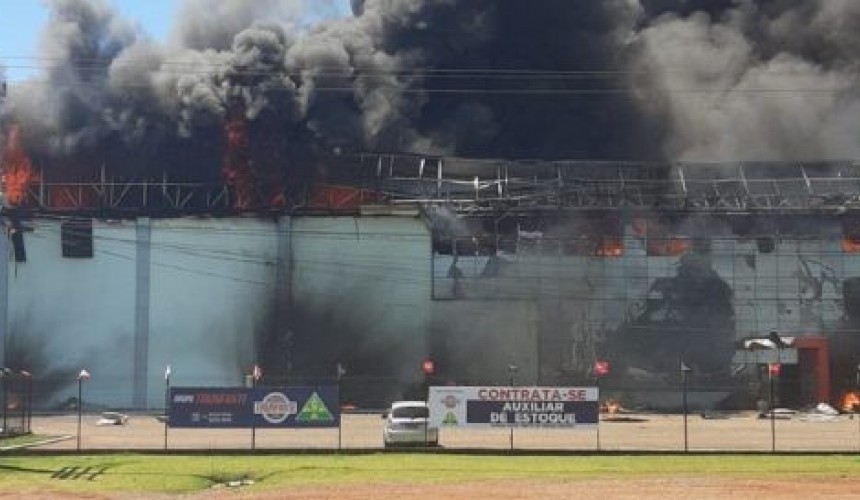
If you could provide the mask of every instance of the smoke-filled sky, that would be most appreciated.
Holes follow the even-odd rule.
[[[194,179],[217,176],[223,165],[226,122],[241,120],[247,125],[249,160],[256,172],[289,170],[332,151],[406,152],[484,157],[709,161],[843,159],[860,157],[860,85],[860,2],[847,0],[363,0],[317,2],[297,0],[179,0],[165,36],[152,38],[135,18],[127,18],[103,0],[50,0],[38,44],[39,71],[25,81],[15,80],[2,119],[6,127],[17,123],[34,162],[49,170],[90,162],[127,174],[165,170]]]

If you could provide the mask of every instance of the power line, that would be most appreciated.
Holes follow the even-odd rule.
[[[227,69],[243,74],[254,75],[283,74],[291,72],[316,71],[331,71],[333,75],[345,75],[344,70],[386,75],[410,74],[429,75],[461,75],[559,77],[598,76],[627,76],[641,74],[641,70],[619,69],[564,69],[464,67],[454,68],[442,68],[426,66],[388,69],[369,65],[329,65],[323,64],[312,66],[285,66],[283,70],[252,70],[240,69],[240,65],[229,62],[209,62],[197,60],[181,61],[164,60],[158,62],[159,68],[151,72],[158,72],[162,67],[193,68]],[[139,63],[121,60],[108,60],[93,58],[80,58],[72,59],[25,56],[0,56],[0,59],[43,61],[58,63],[54,65],[32,64],[9,65],[5,66],[37,69],[56,67],[60,68],[107,69],[121,67],[138,67]],[[780,70],[766,73],[768,76],[807,77],[818,77],[799,70]],[[689,73],[689,68],[678,66],[662,66],[661,70],[668,73]]]
[[[285,68],[281,70],[251,70],[236,68],[224,63],[189,63],[164,61],[159,69],[145,71],[152,76],[212,76],[214,81],[215,69],[224,70],[216,76],[218,81],[242,77],[278,77],[297,78],[285,87],[263,89],[267,93],[292,93],[301,90],[301,72],[313,70],[316,78],[360,80],[364,77],[412,77],[429,82],[448,79],[490,83],[509,81],[535,85],[551,83],[572,84],[582,80],[599,80],[635,75],[641,72],[626,70],[557,70],[454,68],[446,69],[420,68],[387,70],[376,68],[342,68],[326,66],[311,68]],[[628,95],[635,91],[632,87],[551,88],[504,88],[416,86],[413,82],[400,82],[398,92],[405,94],[502,95],[550,96],[583,95]],[[721,95],[744,94],[830,94],[856,90],[856,85],[823,87],[771,87],[755,86],[726,88],[717,86],[656,88],[656,92],[667,94],[717,94]],[[21,64],[6,66],[17,69],[68,69],[83,72],[103,72],[113,68],[132,67],[132,63],[117,62],[106,65],[99,61],[88,67],[79,62],[70,66],[52,66]],[[41,85],[53,85],[59,88],[86,88],[101,89],[107,87],[91,81],[57,82],[41,79],[26,79],[18,81]],[[373,91],[349,85],[312,86],[314,93],[349,93]],[[808,74],[785,72],[768,75],[789,78],[812,78]],[[121,88],[149,88],[153,85],[145,83],[124,84]],[[377,88],[387,88],[391,85],[380,84]],[[239,82],[235,86],[253,87]],[[58,59],[41,58],[50,61]]]
[[[578,96],[607,96],[635,98],[636,90],[631,88],[590,88],[568,89],[504,89],[482,88],[417,88],[401,87],[396,89],[397,93],[405,95],[481,95],[549,97]],[[724,99],[739,95],[755,94],[783,96],[801,94],[829,97],[833,95],[857,90],[856,86],[845,86],[841,87],[776,88],[756,87],[734,88],[660,88],[652,91],[661,95],[669,94],[692,95],[714,94]],[[376,90],[387,89],[391,87],[381,86],[376,89],[366,89],[351,87],[313,87],[314,93],[371,94]],[[83,82],[58,85],[52,82],[42,81],[28,81],[32,84],[56,86],[56,91],[66,88],[103,89],[107,87]],[[271,88],[261,89],[262,94],[295,93],[301,92],[301,87],[293,88]],[[152,88],[146,84],[125,84],[121,88]],[[236,85],[240,87],[253,87],[249,86]]]

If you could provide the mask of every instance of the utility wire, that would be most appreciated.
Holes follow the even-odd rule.
[[[630,88],[599,88],[553,89],[539,88],[509,89],[487,88],[429,88],[397,87],[396,92],[401,94],[476,95],[549,96],[570,96],[574,95],[595,96],[617,96],[634,98],[635,89]],[[757,87],[709,88],[661,88],[653,90],[661,94],[715,94],[725,99],[736,95],[751,94],[778,95],[804,94],[828,96],[834,94],[858,90],[853,86],[841,86],[839,87],[783,87],[779,88]],[[312,90],[316,93],[351,93],[368,94],[377,89],[347,86],[339,87],[314,86]],[[27,83],[55,86],[58,90],[63,88],[104,89],[107,87],[90,82],[58,83],[41,80],[34,80]],[[278,93],[299,93],[302,87],[289,87],[269,88],[261,89],[263,94]],[[123,84],[121,88],[151,88],[150,84]],[[391,85],[379,85],[378,89],[389,89]],[[240,87],[254,87],[254,85],[236,85]]]
[[[462,75],[550,77],[567,77],[590,76],[596,77],[613,76],[624,76],[640,74],[638,70],[593,69],[563,69],[517,68],[487,68],[473,67],[447,68],[421,67],[386,69],[377,66],[359,65],[342,66],[338,65],[326,65],[285,67],[281,70],[242,70],[241,66],[229,61],[221,62],[209,62],[197,60],[182,61],[166,60],[159,62],[157,71],[163,67],[174,68],[181,70],[188,68],[224,69],[250,75],[280,74],[296,71],[330,71],[332,75],[345,75],[344,70],[385,75],[413,74],[424,75]],[[0,60],[36,61],[40,64],[27,64],[9,65],[5,67],[18,67],[35,69],[57,67],[63,68],[104,69],[127,66],[138,67],[141,63],[119,60],[107,60],[95,58],[80,58],[72,59],[26,56],[0,56]],[[803,71],[782,70],[768,73],[768,76],[816,77]],[[674,67],[660,67],[670,73],[690,73],[687,68],[680,66]],[[44,62],[52,62],[57,64],[41,64]]]

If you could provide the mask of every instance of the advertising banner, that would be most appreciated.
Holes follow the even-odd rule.
[[[430,387],[429,403],[430,411],[430,425],[439,427],[454,426],[487,427],[541,427],[570,428],[597,425],[599,421],[599,392],[597,387],[488,387],[483,386],[437,387]]]
[[[259,427],[304,428],[339,427],[340,419],[338,386],[272,388],[252,388],[172,387],[169,394],[169,427],[208,428],[244,428]]]

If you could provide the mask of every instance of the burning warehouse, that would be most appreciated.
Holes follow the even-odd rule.
[[[159,374],[169,362],[182,384],[238,384],[249,367],[259,362],[270,380],[304,381],[331,377],[338,361],[350,369],[346,397],[371,404],[401,396],[407,385],[420,383],[420,359],[433,357],[440,382],[499,383],[515,362],[521,383],[561,384],[585,381],[598,357],[613,367],[606,384],[658,404],[684,358],[713,405],[757,377],[754,369],[733,364],[736,341],[768,332],[826,339],[830,398],[851,387],[860,347],[857,334],[860,269],[860,174],[857,159],[856,31],[828,21],[859,18],[860,8],[831,2],[545,1],[537,9],[532,2],[353,1],[353,14],[301,26],[292,2],[186,2],[170,42],[155,43],[98,1],[56,0],[44,37],[41,75],[10,84],[0,114],[7,265],[0,272],[0,326],[4,364],[40,374],[44,404],[62,397],[82,365],[92,371],[92,398],[113,406],[160,406]],[[809,393],[801,358],[792,394],[803,404]]]
[[[826,338],[828,396],[850,388],[860,346],[857,323],[860,235],[850,191],[860,184],[856,166],[848,164],[793,165],[795,177],[771,178],[771,165],[718,165],[722,177],[691,176],[707,166],[504,162],[406,156],[331,157],[331,165],[354,172],[352,187],[317,184],[289,211],[245,212],[230,206],[235,188],[175,183],[130,183],[52,184],[38,173],[18,205],[5,210],[9,229],[2,241],[11,259],[2,279],[7,296],[5,343],[7,362],[46,373],[59,386],[81,364],[108,375],[102,383],[94,376],[92,388],[113,404],[140,406],[159,403],[161,387],[148,385],[168,362],[192,384],[238,383],[245,368],[261,360],[268,376],[294,381],[328,378],[337,362],[347,363],[357,384],[375,383],[353,389],[356,400],[375,402],[399,396],[410,383],[418,383],[420,360],[431,355],[440,380],[487,384],[505,380],[508,362],[518,365],[523,383],[560,384],[586,381],[595,358],[608,360],[614,368],[606,383],[657,404],[675,378],[679,358],[691,366],[713,405],[757,376],[754,369],[732,364],[736,341],[775,329],[787,336]],[[791,403],[806,404],[822,396],[799,372]],[[89,206],[50,205],[59,198],[90,201]],[[124,199],[147,202],[130,207]]]

